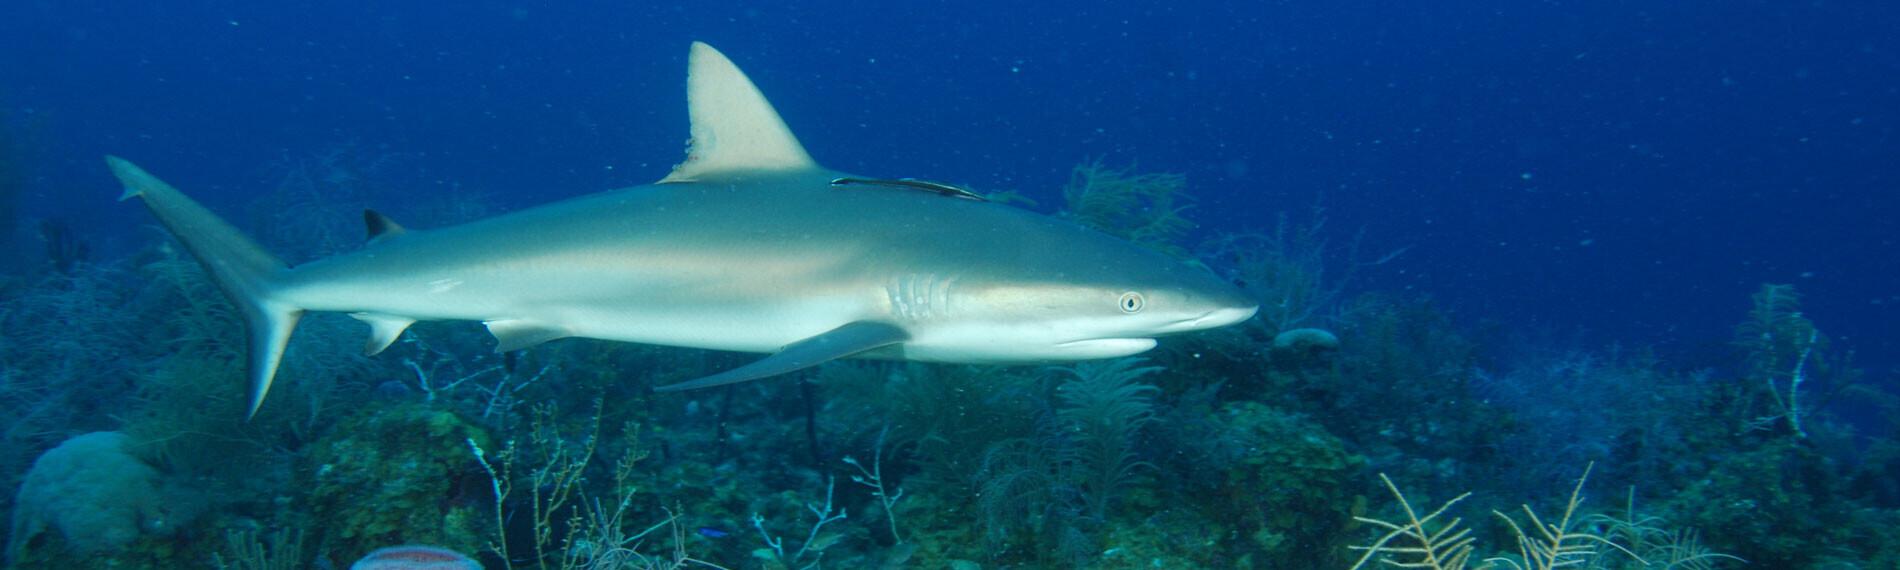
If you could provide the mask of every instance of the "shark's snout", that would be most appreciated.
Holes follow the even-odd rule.
[[[1219,308],[1191,321],[1190,326],[1195,330],[1224,327],[1244,321],[1254,316],[1258,309],[1257,305],[1240,306]]]
[[[1181,301],[1182,305],[1178,320],[1166,327],[1166,333],[1180,333],[1218,328],[1240,323],[1253,317],[1258,311],[1258,301],[1224,280],[1217,278],[1210,272],[1204,272],[1191,282],[1190,286],[1184,287],[1185,298]]]

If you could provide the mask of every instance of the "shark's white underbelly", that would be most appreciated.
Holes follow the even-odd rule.
[[[561,331],[563,336],[707,349],[768,353],[851,321],[877,317],[881,309],[874,295],[848,292],[812,293],[791,289],[783,296],[743,296],[714,287],[683,287],[652,278],[637,280],[615,275],[527,277],[407,275],[393,280],[386,275],[377,281],[315,282],[281,291],[282,301],[308,310],[362,313],[421,321],[452,320],[511,323]]]
[[[851,299],[831,298],[805,298],[791,302],[740,307],[694,304],[602,308],[598,306],[552,307],[542,311],[529,311],[529,319],[544,318],[564,324],[572,336],[672,346],[763,353],[775,352],[794,342],[814,336],[854,320],[850,316],[864,314],[863,306]]]

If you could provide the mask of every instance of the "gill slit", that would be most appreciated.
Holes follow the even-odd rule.
[[[894,316],[902,320],[912,322],[925,321],[945,317],[953,313],[952,291],[957,281],[956,276],[942,276],[935,274],[906,273],[894,277],[886,284],[886,295]]]

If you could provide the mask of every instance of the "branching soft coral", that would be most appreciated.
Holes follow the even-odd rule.
[[[1791,285],[1764,284],[1752,297],[1753,305],[1746,320],[1736,329],[1736,344],[1747,351],[1746,364],[1747,380],[1766,387],[1767,410],[1747,423],[1749,429],[1765,429],[1782,423],[1798,437],[1806,437],[1802,422],[1808,408],[1800,400],[1803,385],[1814,373],[1816,349],[1824,348],[1825,340],[1811,321],[1800,313],[1800,296]]]
[[[1403,521],[1395,522],[1360,516],[1353,517],[1356,521],[1388,530],[1380,538],[1366,545],[1350,546],[1351,550],[1365,552],[1351,568],[1357,570],[1378,556],[1381,563],[1406,568],[1427,568],[1433,570],[1461,570],[1467,566],[1471,558],[1475,540],[1470,535],[1470,529],[1461,527],[1462,519],[1452,518],[1448,523],[1439,520],[1451,507],[1468,497],[1470,493],[1459,495],[1422,517],[1385,473],[1378,476],[1398,502],[1406,516]]]
[[[1185,255],[1185,251],[1178,243],[1195,225],[1183,216],[1189,199],[1183,191],[1187,180],[1183,174],[1135,172],[1134,166],[1120,168],[1108,167],[1098,158],[1075,166],[1063,191],[1066,207],[1062,216],[1087,226],[1174,255]]]
[[[1580,520],[1578,509],[1582,499],[1581,491],[1591,469],[1587,466],[1569,498],[1562,516],[1554,524],[1545,522],[1527,504],[1521,507],[1526,518],[1522,525],[1514,518],[1497,511],[1492,512],[1507,524],[1514,533],[1519,549],[1519,557],[1514,560],[1508,557],[1487,559],[1487,561],[1500,562],[1518,570],[1530,569],[1545,570],[1583,565],[1600,554],[1598,547],[1603,546],[1621,552],[1641,562],[1641,558],[1623,546],[1594,533],[1578,530],[1574,524]],[[1536,532],[1527,532],[1524,526],[1528,526]]]
[[[1396,522],[1360,516],[1354,517],[1357,521],[1387,530],[1381,537],[1366,545],[1350,546],[1352,550],[1364,553],[1352,569],[1357,570],[1376,559],[1382,564],[1405,568],[1422,568],[1434,570],[1462,570],[1473,563],[1476,541],[1469,528],[1461,527],[1461,519],[1453,518],[1448,522],[1439,521],[1450,508],[1471,495],[1466,492],[1422,517],[1389,478],[1382,473],[1379,478],[1398,501],[1405,518]],[[1584,530],[1579,509],[1582,502],[1582,490],[1591,469],[1587,466],[1569,497],[1561,517],[1549,523],[1527,505],[1523,505],[1524,521],[1493,511],[1512,531],[1517,543],[1517,556],[1486,557],[1479,568],[1510,568],[1514,570],[1551,570],[1559,568],[1608,568],[1610,562],[1606,555],[1615,551],[1643,566],[1648,563],[1627,547],[1601,535]]]

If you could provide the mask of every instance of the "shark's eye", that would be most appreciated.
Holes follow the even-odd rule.
[[[1122,311],[1130,314],[1139,312],[1145,305],[1145,299],[1140,293],[1134,292],[1128,292],[1121,295],[1119,301],[1119,305]]]

